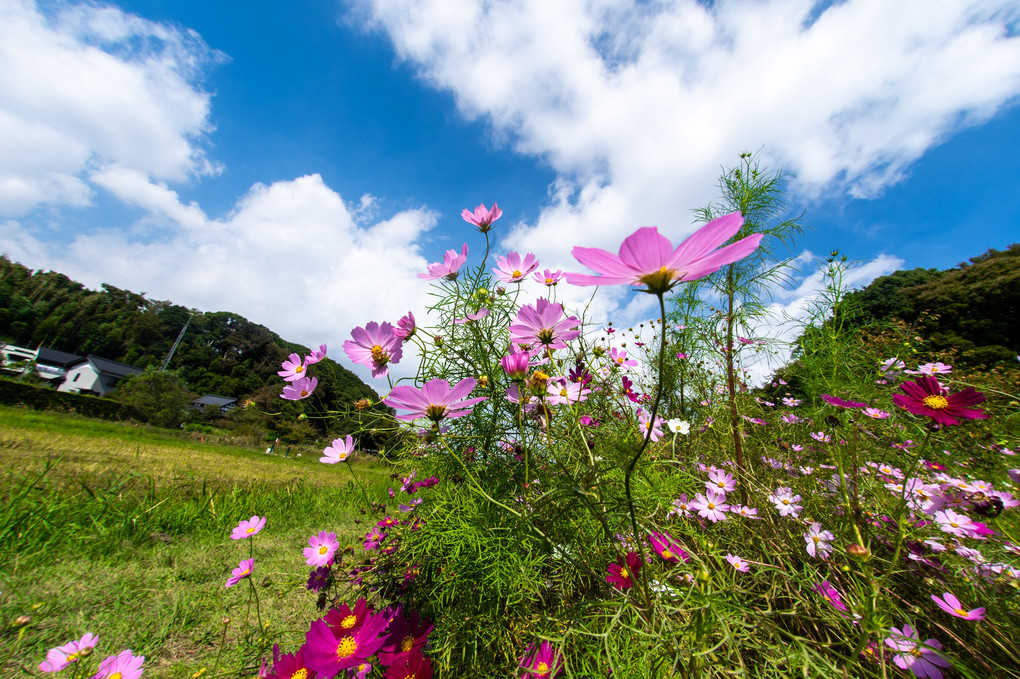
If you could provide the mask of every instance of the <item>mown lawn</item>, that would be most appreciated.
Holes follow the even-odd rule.
[[[228,590],[223,583],[253,546],[254,572],[262,619],[270,621],[273,641],[285,642],[303,633],[315,612],[316,597],[303,588],[309,572],[301,552],[311,534],[324,530],[336,532],[343,544],[357,544],[361,527],[355,524],[366,497],[346,466],[319,464],[317,449],[295,449],[290,457],[192,439],[180,433],[0,406],[0,620],[3,624],[0,649],[0,675],[35,674],[48,649],[91,632],[100,636],[100,658],[127,648],[146,656],[146,677],[214,676],[252,675],[256,670],[256,650],[265,643],[245,637],[245,617],[253,630],[256,611],[247,582]],[[372,459],[353,463],[369,497],[378,498],[390,483],[390,466]],[[230,529],[254,514],[267,517],[266,528],[252,541],[230,541]],[[22,615],[31,618],[26,626],[17,621]]]

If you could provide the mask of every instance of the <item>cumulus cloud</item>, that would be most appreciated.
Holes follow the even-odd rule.
[[[225,58],[207,46],[196,33],[147,21],[112,7],[56,4],[53,11],[45,12],[28,0],[1,0],[0,5],[0,215],[21,215],[40,205],[84,206],[92,201],[94,194],[87,182],[87,173],[107,163],[163,180],[179,181],[216,172],[218,167],[207,158],[203,145],[212,127],[209,121],[210,95],[198,87],[204,68]]]
[[[131,171],[115,168],[97,174],[93,179],[125,201],[142,207],[163,220],[158,235],[141,237],[130,229],[108,229],[78,236],[61,247],[39,241],[13,220],[0,225],[0,239],[13,259],[60,271],[94,288],[106,281],[206,311],[229,310],[265,325],[289,339],[312,345],[330,343],[334,357],[346,363],[340,347],[353,327],[374,319],[394,322],[410,309],[423,316],[429,291],[416,276],[427,265],[417,246],[422,234],[436,224],[436,215],[425,208],[403,211],[390,218],[367,225],[356,224],[347,203],[316,174],[251,188],[223,219],[209,219],[196,204],[183,205],[174,192]],[[357,372],[371,384],[367,369]]]
[[[834,190],[869,198],[900,179],[924,152],[963,127],[986,120],[1020,93],[1020,6],[1010,0],[956,0],[934,3],[927,0],[848,0],[836,3],[801,0],[725,0],[713,3],[679,0],[636,3],[619,0],[362,0],[359,19],[390,37],[400,58],[416,66],[424,81],[453,94],[464,117],[489,119],[495,136],[521,152],[541,157],[560,173],[550,201],[535,224],[520,224],[505,244],[525,250],[550,250],[563,257],[577,243],[607,247],[638,225],[657,224],[673,239],[692,230],[689,210],[713,199],[720,165],[733,165],[739,152],[762,148],[765,163],[796,175],[795,189],[803,198]]]

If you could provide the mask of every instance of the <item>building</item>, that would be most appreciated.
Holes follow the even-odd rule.
[[[68,366],[65,381],[58,387],[58,391],[71,392],[99,396],[104,396],[113,391],[121,379],[130,375],[142,373],[143,370],[111,360],[90,355]]]
[[[42,347],[36,350],[16,346],[8,344],[0,345],[0,371],[12,375],[22,375],[34,365],[36,377],[48,382],[55,387],[64,380],[69,366],[82,360],[81,356]]]
[[[225,414],[236,408],[238,402],[237,398],[226,397],[213,394],[209,394],[196,399],[192,401],[191,408],[195,410],[201,410],[209,406],[214,406],[218,407],[221,413]]]

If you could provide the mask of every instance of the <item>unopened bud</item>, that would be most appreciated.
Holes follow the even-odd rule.
[[[848,546],[846,549],[847,554],[850,558],[861,561],[865,561],[871,556],[869,551],[866,547],[855,543]]]
[[[31,622],[31,617],[26,615],[21,615],[15,619],[13,623],[15,627],[23,627],[27,625]]]

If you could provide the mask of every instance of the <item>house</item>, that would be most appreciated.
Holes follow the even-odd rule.
[[[69,366],[83,358],[77,355],[41,347],[36,350],[5,344],[0,346],[0,371],[14,375],[22,375],[34,364],[36,376],[41,379],[56,385],[63,381]]]
[[[100,396],[105,396],[114,390],[118,382],[126,376],[142,373],[140,369],[107,359],[90,355],[68,366],[64,382],[58,387],[58,391],[71,392]]]
[[[210,406],[214,406],[218,407],[221,413],[226,414],[235,408],[238,402],[237,398],[226,397],[213,394],[209,394],[196,399],[192,401],[191,408],[195,410],[200,410]]]

